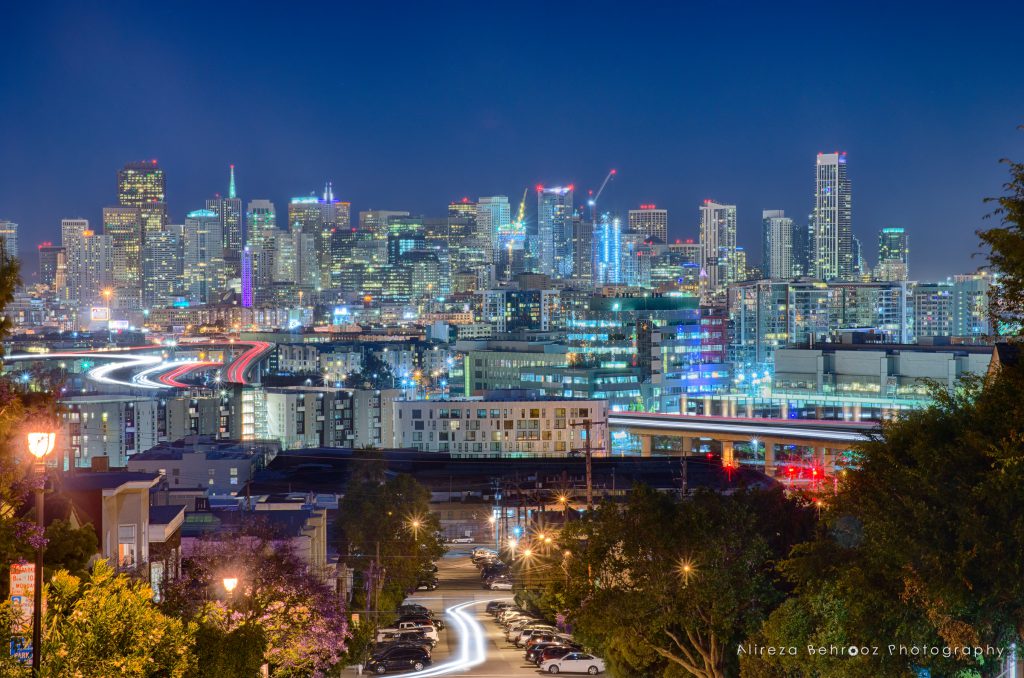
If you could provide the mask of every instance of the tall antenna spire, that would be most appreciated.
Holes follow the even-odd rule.
[[[229,193],[228,197],[231,199],[237,198],[236,190],[235,177],[234,171],[235,167],[232,163],[230,166],[230,172]]]

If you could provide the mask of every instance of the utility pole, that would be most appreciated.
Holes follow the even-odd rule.
[[[585,419],[580,422],[572,423],[573,428],[582,428],[585,432],[585,443],[584,448],[586,467],[586,502],[588,511],[593,509],[592,459],[591,434],[591,428],[592,424],[607,424],[608,421],[594,422],[589,419]]]

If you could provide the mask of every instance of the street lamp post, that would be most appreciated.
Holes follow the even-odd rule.
[[[32,648],[32,664],[33,676],[39,676],[41,664],[41,634],[43,559],[44,512],[45,458],[54,448],[55,432],[31,432],[26,435],[30,453],[37,459],[34,465],[37,478],[35,493],[36,513],[38,530],[34,578],[33,635]]]

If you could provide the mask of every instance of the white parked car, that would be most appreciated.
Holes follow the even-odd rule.
[[[541,664],[541,670],[552,674],[563,673],[584,673],[595,675],[605,671],[605,664],[603,660],[592,655],[580,652],[572,652],[560,658],[546,661]]]
[[[455,544],[470,544],[474,542],[472,537],[465,536],[463,537],[455,537],[450,539],[449,542]]]
[[[491,582],[490,587],[489,585],[490,590],[513,590],[513,585],[511,581],[503,580],[498,580]]]

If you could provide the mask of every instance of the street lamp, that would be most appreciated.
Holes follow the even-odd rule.
[[[33,432],[27,434],[28,451],[36,458],[35,471],[38,476],[35,489],[36,511],[38,533],[34,578],[34,590],[32,660],[33,675],[39,675],[41,664],[41,628],[43,561],[44,509],[45,465],[44,458],[54,449],[56,432]]]
[[[230,595],[234,590],[237,586],[239,580],[235,577],[225,577],[222,582],[225,589],[228,593]]]

